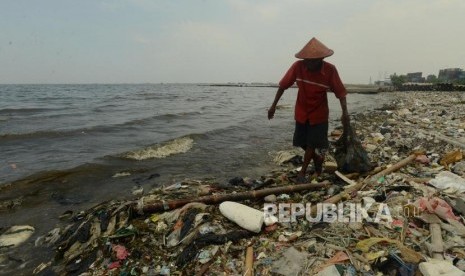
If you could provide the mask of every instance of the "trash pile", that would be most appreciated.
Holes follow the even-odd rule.
[[[71,217],[67,226],[54,229],[43,239],[42,245],[56,249],[55,259],[40,265],[34,270],[35,274],[44,275],[52,272],[71,275],[332,275],[465,275],[465,160],[462,155],[465,148],[465,94],[458,92],[394,92],[395,102],[380,109],[355,115],[351,120],[356,126],[358,136],[373,166],[373,171],[341,174],[330,155],[322,174],[310,184],[294,184],[291,180],[297,173],[301,157],[281,152],[277,155],[282,163],[281,168],[257,179],[236,177],[221,185],[213,180],[187,180],[153,190],[136,200],[117,200],[106,202]],[[328,213],[319,212],[317,202],[333,206],[338,209]],[[343,131],[336,129],[331,133],[333,142],[339,138]],[[273,206],[280,206],[270,212]]]

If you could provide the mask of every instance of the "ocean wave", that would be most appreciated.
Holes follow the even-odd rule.
[[[10,114],[15,113],[13,114],[29,113],[33,113],[49,111],[53,111],[63,109],[61,108],[3,108],[5,109],[0,109],[0,114]]]
[[[185,153],[189,151],[193,147],[194,141],[190,136],[185,136],[179,138],[173,139],[161,144],[154,145],[138,150],[127,152],[122,155],[123,158],[131,159],[136,160],[145,160],[149,159],[164,158],[176,154]]]
[[[186,118],[184,117],[194,116],[202,114],[202,112],[198,111],[194,111],[192,112],[170,113],[163,114],[159,114],[152,116],[131,120],[123,123],[111,125],[111,127],[119,127],[119,128],[128,126],[139,125],[148,125],[152,122],[154,121],[167,120],[172,120],[178,118]],[[104,127],[108,127],[106,126],[101,126]]]
[[[192,111],[190,112],[173,113],[169,113],[156,116],[153,118],[161,119],[166,118],[170,118],[183,117],[195,115],[200,115],[204,113],[200,111]]]
[[[119,129],[127,127],[148,125],[152,122],[156,120],[172,120],[178,118],[183,118],[189,116],[193,116],[202,114],[202,112],[184,112],[180,113],[171,113],[152,116],[144,118],[136,119],[116,124],[102,125],[90,126],[82,128],[71,129],[61,130],[41,130],[29,132],[19,133],[8,133],[0,134],[0,140],[30,139],[33,138],[51,138],[58,137],[71,136],[91,133],[100,132],[107,132],[119,128]],[[5,121],[9,119],[8,117],[4,117],[0,116],[0,121]]]
[[[71,136],[84,133],[85,128],[81,130],[75,130],[55,131],[51,130],[49,131],[45,130],[23,133],[14,133],[0,134],[0,140],[18,140],[22,139],[41,138],[51,138],[58,137]]]
[[[93,111],[98,113],[103,112],[107,112],[106,108],[107,109],[110,109],[125,106],[122,104],[109,104],[107,105],[99,106],[93,109]]]
[[[178,95],[169,93],[148,92],[141,92],[134,95],[141,99],[147,100],[151,100],[172,99],[180,98],[181,96],[182,95]]]

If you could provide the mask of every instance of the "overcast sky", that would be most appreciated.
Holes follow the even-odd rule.
[[[203,0],[167,1],[151,0],[0,0],[0,83],[106,83],[177,82],[186,83],[209,82],[278,82],[291,64],[295,61],[294,55],[314,36],[336,52],[327,61],[336,65],[344,83],[366,83],[380,79],[393,73],[402,74],[421,71],[423,75],[438,74],[439,68],[465,68],[465,0],[328,0]]]

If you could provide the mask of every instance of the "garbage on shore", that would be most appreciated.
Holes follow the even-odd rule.
[[[156,188],[137,200],[116,200],[103,203],[73,216],[67,225],[51,230],[42,244],[56,250],[56,258],[38,266],[33,272],[40,275],[53,271],[59,274],[76,275],[177,275],[181,273],[188,275],[393,275],[437,275],[442,272],[465,276],[465,204],[464,197],[465,161],[462,154],[465,149],[465,94],[456,92],[396,93],[396,102],[377,110],[355,115],[352,120],[357,126],[357,135],[374,167],[371,171],[343,174],[332,169],[334,161],[330,159],[321,176],[305,187],[293,184],[291,180],[297,173],[299,158],[281,153],[279,160],[285,163],[281,168],[258,179],[236,176],[226,185],[220,185],[211,180],[187,180],[165,187]],[[350,215],[349,203],[363,206],[360,220],[349,222],[343,220],[327,221],[310,221],[306,214],[298,216],[296,221],[285,221],[281,215],[258,216],[266,204],[313,203],[309,217],[315,219],[315,204],[323,202],[332,204],[345,203],[340,211],[344,218]],[[220,204],[238,194],[240,199]],[[282,191],[272,195],[263,191]],[[302,211],[285,209],[289,213]]]
[[[16,225],[18,226],[13,226],[5,230],[0,236],[0,249],[17,247],[31,237],[35,230],[34,227],[27,225]]]

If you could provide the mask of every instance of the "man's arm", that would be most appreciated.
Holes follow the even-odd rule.
[[[348,113],[346,97],[343,97],[338,100],[340,100],[341,110],[342,108],[342,113],[341,120],[344,127],[345,128],[347,128],[349,126],[350,122],[350,118]]]
[[[279,83],[279,87],[276,93],[274,101],[271,106],[268,110],[268,119],[272,119],[274,116],[277,104],[283,94],[285,90],[292,86],[295,83],[296,79],[296,67],[302,62],[298,61],[297,61],[293,63],[293,64],[288,70],[284,76]]]
[[[277,91],[275,97],[275,98],[271,106],[268,110],[268,119],[272,119],[274,116],[274,115],[276,108],[277,104],[279,101],[285,90],[284,89],[280,87]]]
[[[335,93],[336,96],[340,101],[342,112],[341,120],[344,128],[345,130],[350,124],[350,119],[347,108],[347,103],[346,99],[347,91],[339,76],[337,69],[334,66],[334,70],[332,72],[330,79],[331,86],[331,90]]]

